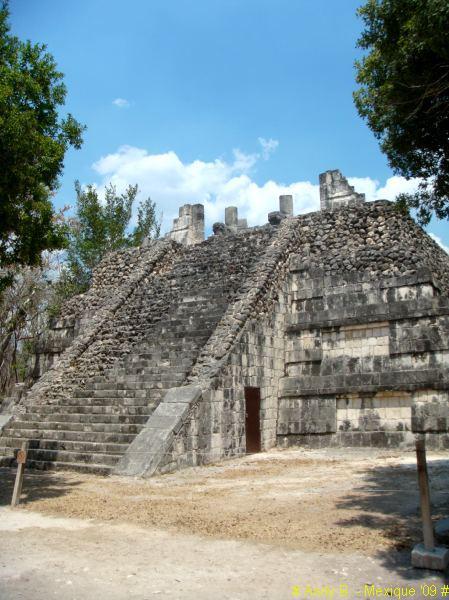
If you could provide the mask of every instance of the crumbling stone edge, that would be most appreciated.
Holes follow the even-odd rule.
[[[65,388],[67,374],[76,368],[76,362],[94,341],[105,324],[112,319],[114,314],[129,298],[144,278],[151,274],[157,265],[163,262],[164,258],[180,247],[177,243],[171,240],[159,240],[150,242],[146,261],[142,261],[141,266],[115,293],[110,302],[106,302],[92,317],[88,326],[77,336],[73,342],[63,353],[54,366],[47,371],[42,376],[32,387],[15,408],[14,414],[25,412],[25,405],[30,403],[35,399],[51,392],[60,391]]]
[[[6,428],[8,424],[12,418],[13,415],[11,414],[0,414],[0,436],[4,428]]]
[[[201,399],[202,392],[201,388],[197,386],[185,386],[169,389],[164,398],[152,414],[144,428],[130,445],[114,470],[114,474],[120,475],[149,477],[153,475],[169,451],[176,435],[180,430],[187,419],[192,406]]]

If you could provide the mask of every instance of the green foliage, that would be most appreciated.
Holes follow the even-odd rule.
[[[401,207],[417,208],[419,221],[426,225],[434,214],[439,218],[449,218],[449,2],[445,0],[368,0],[358,11],[366,27],[357,44],[368,53],[356,64],[357,80],[360,86],[353,96],[360,115],[367,120],[369,126],[379,140],[381,147],[394,171],[406,177],[419,177],[425,180],[415,195],[403,195],[400,199]]]
[[[66,240],[66,228],[55,217],[51,199],[52,192],[57,188],[58,178],[62,171],[65,152],[71,146],[80,148],[83,128],[70,114],[62,120],[58,115],[58,108],[65,103],[66,91],[62,74],[58,71],[54,60],[43,45],[23,42],[9,33],[7,2],[0,5],[0,268],[4,285],[9,271],[16,265],[40,265],[42,251],[63,248]]]
[[[161,224],[156,215],[156,206],[154,202],[153,203],[149,197],[146,200],[142,201],[138,208],[137,219],[137,225],[134,230],[130,239],[132,245],[137,246],[141,244],[146,237],[151,237],[158,238],[160,234],[160,228]]]
[[[35,345],[42,336],[47,327],[48,314],[46,309],[52,300],[52,289],[47,280],[48,271],[52,269],[50,253],[46,253],[43,260],[43,267],[15,267],[14,272],[14,277],[12,282],[0,297],[0,397],[8,394],[15,382],[24,381],[30,373],[30,366]]]
[[[158,237],[160,232],[160,221],[157,220],[155,203],[149,198],[141,202],[138,207],[137,224],[132,231],[128,232],[132,214],[132,208],[138,192],[138,185],[129,186],[124,193],[118,195],[114,185],[106,186],[104,202],[101,202],[96,189],[91,185],[84,189],[76,182],[76,216],[69,220],[69,240],[66,263],[56,284],[56,301],[51,310],[52,314],[56,314],[64,300],[87,290],[90,284],[93,270],[107,253],[114,250],[140,245],[145,237]]]

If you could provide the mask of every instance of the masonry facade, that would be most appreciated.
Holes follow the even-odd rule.
[[[201,205],[183,206],[171,232],[163,239],[109,255],[97,270],[90,291],[68,302],[47,338],[37,349],[36,382],[11,411],[0,438],[3,461],[10,462],[22,438],[31,442],[31,465],[40,468],[73,468],[98,472],[145,476],[244,454],[257,436],[256,446],[262,450],[277,446],[363,446],[410,447],[416,433],[425,432],[433,447],[449,447],[449,257],[424,231],[387,201],[367,203],[337,170],[320,175],[321,211],[293,217],[292,197],[281,196],[279,210],[269,214],[269,224],[251,229],[232,206],[227,209],[225,222],[213,224],[214,235],[204,241],[204,212]]]

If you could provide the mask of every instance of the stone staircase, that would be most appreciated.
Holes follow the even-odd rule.
[[[236,236],[231,242],[213,238],[199,245],[181,249],[169,270],[142,284],[102,332],[103,343],[86,351],[83,361],[84,368],[77,369],[74,375],[68,375],[67,390],[47,399],[47,403],[28,401],[25,412],[14,417],[0,437],[0,464],[13,464],[15,449],[19,448],[23,440],[29,440],[28,467],[40,469],[62,468],[105,474],[110,473],[136,435],[140,432],[168,389],[182,385],[200,352],[235,296],[248,270],[252,268],[266,246],[267,232],[256,232],[248,236]]]

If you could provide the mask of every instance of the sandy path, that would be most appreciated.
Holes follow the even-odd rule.
[[[51,598],[90,600],[163,597],[214,600],[218,598],[240,599],[332,597],[327,595],[305,595],[304,585],[335,587],[334,598],[344,597],[337,593],[340,583],[350,586],[348,598],[363,597],[364,584],[416,586],[419,594],[419,584],[443,583],[442,577],[409,568],[409,548],[420,539],[414,454],[356,451],[304,451],[292,450],[260,455],[144,481],[63,474],[28,474],[24,487],[26,501],[19,510],[0,509],[0,599]],[[443,455],[429,455],[435,513],[444,516],[448,508],[449,460]],[[0,500],[4,505],[10,496],[11,473],[3,472]],[[293,586],[302,586],[301,593]]]
[[[5,599],[47,600],[52,597],[61,600],[113,600],[163,598],[209,600],[221,598],[239,600],[304,598],[305,585],[335,588],[334,598],[344,597],[339,594],[341,584],[348,586],[348,598],[357,598],[357,591],[363,591],[365,584],[414,586],[434,584],[440,586],[443,580],[430,573],[415,573],[404,564],[404,557],[398,556],[394,569],[373,558],[352,554],[309,553],[244,542],[216,540],[125,525],[88,524],[85,520],[57,519],[23,511],[0,510],[1,523],[0,598]],[[299,594],[294,586],[302,586]]]

